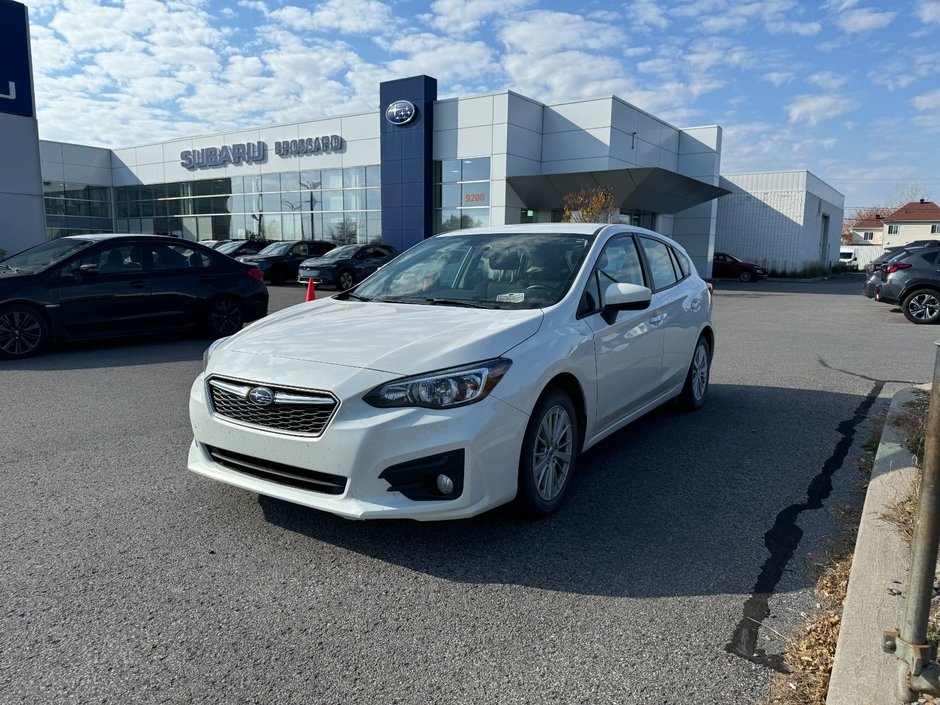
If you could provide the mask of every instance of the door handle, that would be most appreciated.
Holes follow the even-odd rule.
[[[651,325],[655,326],[661,324],[665,317],[661,314],[657,314],[654,316],[650,317],[649,321]]]
[[[134,280],[129,283],[131,288],[141,289],[146,287],[147,285],[146,281],[142,280]]]
[[[199,279],[203,282],[210,282],[215,280],[215,276],[213,275],[202,275]]]

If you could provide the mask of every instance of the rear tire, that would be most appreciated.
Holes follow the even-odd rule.
[[[245,321],[241,306],[238,301],[229,296],[222,296],[213,300],[206,311],[205,326],[206,333],[213,338],[219,338],[229,336],[240,330]]]
[[[932,324],[937,322],[940,317],[940,293],[933,289],[923,288],[912,292],[902,301],[902,310],[908,321],[917,324]]]
[[[48,341],[48,327],[42,315],[37,311],[29,306],[20,304],[10,304],[0,307],[0,359],[20,359],[37,355],[43,351]]]
[[[706,399],[710,374],[711,352],[706,338],[702,335],[698,340],[693,353],[692,359],[685,383],[679,398],[680,403],[686,410],[697,411],[703,407]]]
[[[544,393],[535,407],[524,436],[519,467],[518,491],[516,501],[521,514],[533,518],[544,517],[556,511],[562,504],[572,481],[580,450],[581,441],[575,408],[569,396],[562,389],[554,388]]]

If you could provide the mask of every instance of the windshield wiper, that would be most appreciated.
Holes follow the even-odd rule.
[[[487,309],[499,309],[499,305],[487,303],[463,299],[457,299],[432,297],[430,298],[425,298],[424,301],[435,305],[447,305],[465,307]]]
[[[2,267],[7,269],[13,272],[18,272],[19,270],[7,264],[0,262],[0,267]]]
[[[350,299],[350,298],[359,301],[366,302],[373,301],[373,299],[355,294],[349,291],[339,294],[334,298],[340,298],[341,300]]]

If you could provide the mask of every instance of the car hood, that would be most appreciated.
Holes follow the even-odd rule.
[[[31,272],[11,271],[0,267],[0,281],[5,281],[16,280],[31,276],[34,274]]]
[[[302,261],[301,266],[306,268],[313,267],[324,267],[335,266],[335,265],[348,262],[348,258],[336,259],[325,259],[321,257],[315,257]]]
[[[238,368],[252,363],[245,355],[313,362],[380,371],[398,375],[411,375],[498,357],[536,333],[541,325],[543,315],[540,310],[509,311],[472,309],[459,307],[347,301],[338,301],[330,298],[289,308],[256,322],[221,345],[212,357],[212,366],[234,375],[239,370],[228,370],[225,362],[228,357]]]
[[[235,258],[241,262],[256,263],[271,261],[276,260],[281,258],[281,256],[269,256],[247,255],[240,255]]]

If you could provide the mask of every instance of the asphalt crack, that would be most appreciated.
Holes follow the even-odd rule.
[[[770,614],[769,601],[802,539],[803,531],[796,523],[804,511],[821,509],[832,492],[832,477],[845,461],[859,425],[864,421],[885,385],[885,381],[871,380],[875,385],[857,407],[852,417],[840,423],[837,429],[841,436],[832,454],[825,462],[821,470],[810,482],[804,502],[792,504],[779,512],[772,527],[764,535],[764,543],[770,554],[763,565],[749,597],[743,607],[743,615],[725,648],[727,652],[751,662],[784,673],[788,673],[783,654],[767,654],[765,650],[758,648],[758,634],[763,622]]]

